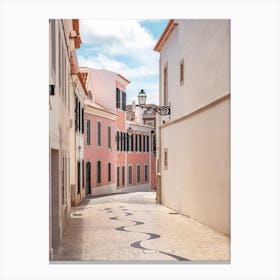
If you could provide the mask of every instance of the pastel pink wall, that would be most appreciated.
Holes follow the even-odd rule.
[[[86,113],[85,112],[85,127],[84,156],[85,166],[88,161],[92,162],[91,163],[91,188],[113,184],[115,184],[115,155],[116,151],[115,140],[115,125],[114,121],[106,118]],[[101,123],[101,146],[97,146],[97,123],[99,120]],[[87,130],[86,128],[87,120],[90,120],[90,134],[91,138],[90,145],[87,145],[86,142],[87,137],[86,136]],[[97,162],[101,160],[101,183],[97,183]],[[111,150],[108,146],[108,126],[111,126]],[[109,161],[111,164],[111,182],[108,181],[108,165]],[[86,179],[86,173],[85,176]]]
[[[143,141],[142,139],[142,151],[135,151],[136,143],[135,138],[136,138],[135,134],[140,134],[142,138],[143,139],[143,134],[144,135],[149,135],[148,133],[142,132],[135,130],[133,131],[134,135],[134,150],[132,153],[131,151],[127,152],[127,166],[132,165],[132,185],[142,184],[146,184],[150,183],[152,178],[149,177],[155,177],[152,173],[152,171],[150,175],[150,164],[149,160],[150,152],[144,151],[143,146]],[[140,183],[137,183],[137,165],[140,165]],[[145,174],[144,169],[145,171],[145,165],[148,165],[148,181],[145,181]],[[151,162],[151,168],[154,165],[152,161]],[[151,149],[151,144],[149,144],[149,149]],[[153,155],[151,159],[155,160]],[[128,175],[128,169],[127,171],[127,177]]]

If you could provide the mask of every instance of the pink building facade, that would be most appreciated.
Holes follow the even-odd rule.
[[[129,82],[126,78],[116,73],[105,70],[99,70],[87,68],[81,68],[81,72],[86,73],[84,81],[86,87],[89,93],[88,98],[85,102],[85,129],[84,146],[85,174],[86,194],[90,194],[94,196],[120,192],[147,191],[155,189],[156,185],[155,156],[152,150],[152,134],[155,132],[153,127],[134,122],[127,121],[126,102],[126,87]]]

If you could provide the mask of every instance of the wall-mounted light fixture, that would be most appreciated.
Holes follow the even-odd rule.
[[[162,115],[169,115],[171,114],[171,110],[170,105],[166,106],[159,106],[154,105],[147,107],[153,109],[159,114]],[[143,110],[143,108],[145,105],[147,96],[146,95],[145,91],[142,88],[138,95],[138,103],[140,104],[135,106],[140,106]]]

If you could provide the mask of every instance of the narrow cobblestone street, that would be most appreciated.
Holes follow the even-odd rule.
[[[93,261],[191,261],[200,260],[217,261],[222,260],[227,262],[230,258],[230,241],[228,237],[216,231],[185,216],[178,214],[166,207],[155,203],[155,192],[137,192],[131,193],[110,195],[97,198],[88,198],[83,201],[80,206],[72,208],[71,217],[63,238],[61,251],[59,260],[68,261],[78,261],[82,260]]]

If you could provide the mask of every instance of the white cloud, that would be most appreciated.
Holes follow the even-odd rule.
[[[108,57],[103,54],[98,54],[100,55],[88,57],[86,58],[80,55],[78,56],[79,66],[82,67],[89,67],[97,69],[106,69],[115,72],[119,73],[124,76],[130,80],[131,80],[135,79],[139,77],[156,76],[158,73],[158,64],[151,64],[153,63],[138,65],[135,67],[131,67],[123,62],[113,58]]]
[[[140,52],[147,50],[152,50],[156,42],[151,34],[140,25],[139,21],[133,20],[81,20],[80,23],[81,38],[83,43],[92,45],[101,44],[108,55],[134,55]]]
[[[79,66],[90,67],[97,69],[106,69],[114,72],[119,73],[131,81],[127,88],[127,100],[130,104],[134,99],[137,103],[137,96],[140,89],[144,88],[147,94],[147,102],[158,104],[158,63],[159,55],[152,50],[156,43],[151,33],[140,25],[140,21],[134,20],[80,20],[80,31],[82,42],[88,48],[83,53],[82,48],[78,55]]]

